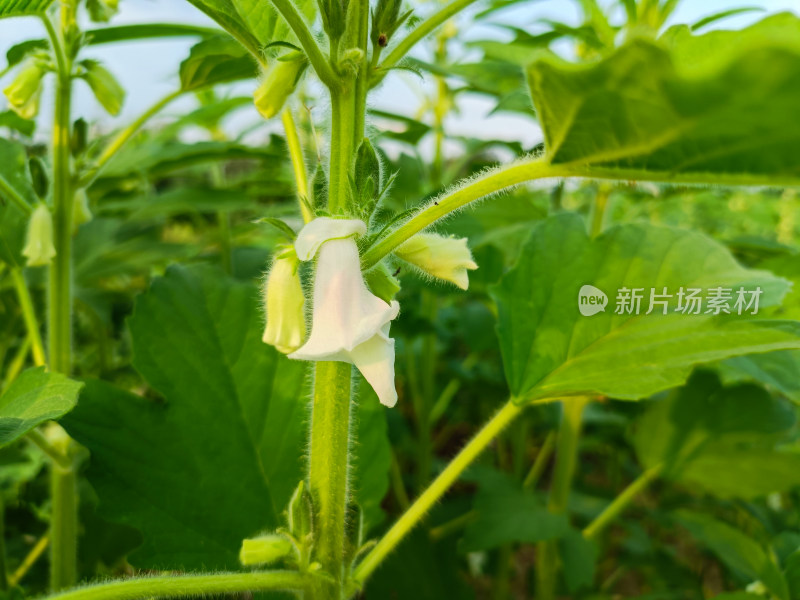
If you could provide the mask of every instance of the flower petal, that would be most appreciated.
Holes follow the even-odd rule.
[[[360,345],[351,352],[352,361],[375,391],[381,404],[391,408],[396,405],[398,397],[395,386],[395,347],[394,340],[388,337],[390,324],[388,322],[379,333]]]
[[[300,232],[295,242],[295,247],[298,258],[302,261],[312,260],[320,248],[326,241],[363,235],[366,231],[366,226],[363,221],[352,219],[335,219],[327,217],[319,217],[307,224]]]

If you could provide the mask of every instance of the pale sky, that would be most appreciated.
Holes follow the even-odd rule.
[[[186,57],[192,41],[185,39],[125,43],[88,49],[87,54],[102,60],[129,92],[121,115],[114,119],[105,114],[83,85],[79,84],[74,104],[76,113],[93,120],[99,120],[111,127],[129,122],[157,99],[176,88],[178,64]],[[495,138],[518,140],[530,145],[540,140],[540,132],[529,120],[511,115],[486,116],[493,106],[492,100],[471,96],[460,101],[461,115],[450,120],[448,127],[450,132],[459,134],[490,135]],[[184,0],[120,0],[121,11],[113,21],[114,25],[149,22],[164,22],[210,24],[210,20]],[[370,103],[375,107],[413,116],[419,104],[421,84],[415,75],[398,73],[390,78],[377,92]],[[738,6],[761,6],[768,12],[791,10],[800,14],[800,3],[795,0],[683,0],[673,20],[678,23],[695,21],[707,15]],[[576,23],[578,14],[576,0],[532,0],[500,15],[497,19],[523,26],[544,18]],[[30,18],[0,19],[0,57],[4,57],[8,47],[26,39],[44,36],[40,22]],[[237,116],[232,127],[244,128],[259,121],[255,111],[247,108]],[[484,37],[488,29],[472,25],[468,15],[461,19],[461,29],[467,37]],[[725,20],[720,26],[731,27],[743,26],[760,18],[764,15],[756,13]],[[187,98],[177,102],[166,109],[166,114],[179,114],[192,106],[193,100]],[[235,93],[250,94],[256,83],[237,84]],[[48,114],[50,98],[44,97],[43,110]],[[426,14],[431,2],[426,2],[419,11]],[[424,56],[425,48],[417,50]],[[0,59],[0,71],[5,61]],[[0,84],[7,84],[7,77]]]

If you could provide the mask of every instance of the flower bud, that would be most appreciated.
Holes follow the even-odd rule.
[[[45,204],[39,204],[34,210],[29,220],[26,238],[26,243],[22,253],[27,259],[27,266],[44,266],[49,264],[56,253],[53,243],[53,225],[51,213]]]
[[[466,290],[469,284],[467,270],[476,270],[478,266],[473,259],[465,238],[444,237],[436,234],[420,233],[413,236],[395,250],[395,254],[400,258],[414,265],[426,273],[436,278],[451,282],[461,289]]]
[[[280,58],[277,62],[270,67],[264,79],[254,94],[254,102],[260,114],[266,119],[270,119],[280,112],[286,101],[294,91],[301,76],[307,65],[307,58],[301,53],[294,52]]]
[[[273,563],[291,554],[293,549],[292,541],[281,535],[271,534],[256,538],[243,540],[239,556],[241,564],[245,566],[249,566]]]
[[[9,86],[3,90],[12,109],[23,118],[28,119],[34,118],[38,112],[41,83],[46,71],[40,60],[31,59],[25,63]]]
[[[275,346],[277,350],[285,354],[292,352],[302,345],[305,335],[305,313],[304,309],[305,299],[298,271],[299,262],[294,251],[289,249],[275,260],[267,278],[263,290],[266,313],[266,328],[262,339],[265,343]]]
[[[294,492],[290,500],[288,507],[288,523],[291,534],[296,538],[302,542],[312,531],[312,512],[311,499],[309,494],[305,487],[305,482],[301,480]]]
[[[75,194],[73,203],[72,220],[73,227],[76,231],[79,226],[91,221],[93,217],[89,205],[88,197],[85,189],[80,189]]]

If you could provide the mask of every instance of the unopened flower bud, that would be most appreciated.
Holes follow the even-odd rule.
[[[292,535],[299,540],[303,540],[312,532],[312,516],[311,499],[309,494],[305,487],[305,483],[302,479],[295,490],[290,500],[288,507],[288,521],[289,529]]]
[[[451,282],[465,291],[468,287],[469,283],[467,270],[476,270],[479,266],[474,262],[465,238],[444,237],[436,234],[420,233],[413,236],[395,250],[395,254],[400,258],[412,264],[433,277]]]
[[[239,557],[242,565],[249,566],[273,563],[291,554],[293,550],[293,546],[290,540],[281,535],[272,534],[250,539],[245,539],[242,543]]]
[[[85,189],[81,189],[76,192],[73,203],[72,220],[73,228],[76,229],[80,226],[90,221],[93,217],[89,205],[88,197]]]
[[[272,345],[282,353],[287,354],[297,349],[302,345],[305,335],[305,313],[304,309],[305,299],[298,271],[299,262],[294,251],[290,249],[278,257],[274,262],[265,283],[263,291],[266,314],[266,326],[262,340],[266,343]]]
[[[32,59],[25,63],[9,86],[3,90],[12,109],[23,118],[28,119],[34,118],[38,112],[41,83],[46,71],[40,60]]]
[[[281,58],[269,68],[264,79],[254,94],[254,102],[260,114],[266,119],[270,119],[280,112],[288,98],[294,91],[307,63],[306,57],[300,53],[292,53]]]
[[[53,225],[51,213],[45,204],[39,204],[34,210],[29,220],[26,238],[26,243],[22,253],[27,259],[27,266],[44,266],[49,264],[56,253],[53,243]]]

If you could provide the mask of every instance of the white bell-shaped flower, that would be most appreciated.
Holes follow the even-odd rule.
[[[336,361],[354,364],[373,388],[382,404],[391,407],[396,404],[397,395],[394,383],[394,340],[389,337],[390,322],[399,314],[399,304],[394,300],[390,305],[371,293],[364,282],[355,237],[365,233],[366,227],[362,221],[320,217],[306,225],[294,243],[299,260],[311,260],[318,254],[314,285],[312,329],[308,341],[288,357],[295,359],[315,361]]]
[[[403,260],[412,264],[433,277],[451,282],[463,290],[468,289],[469,281],[467,270],[476,270],[478,266],[474,261],[466,239],[429,233],[418,233],[402,244],[394,251],[395,255]]]

